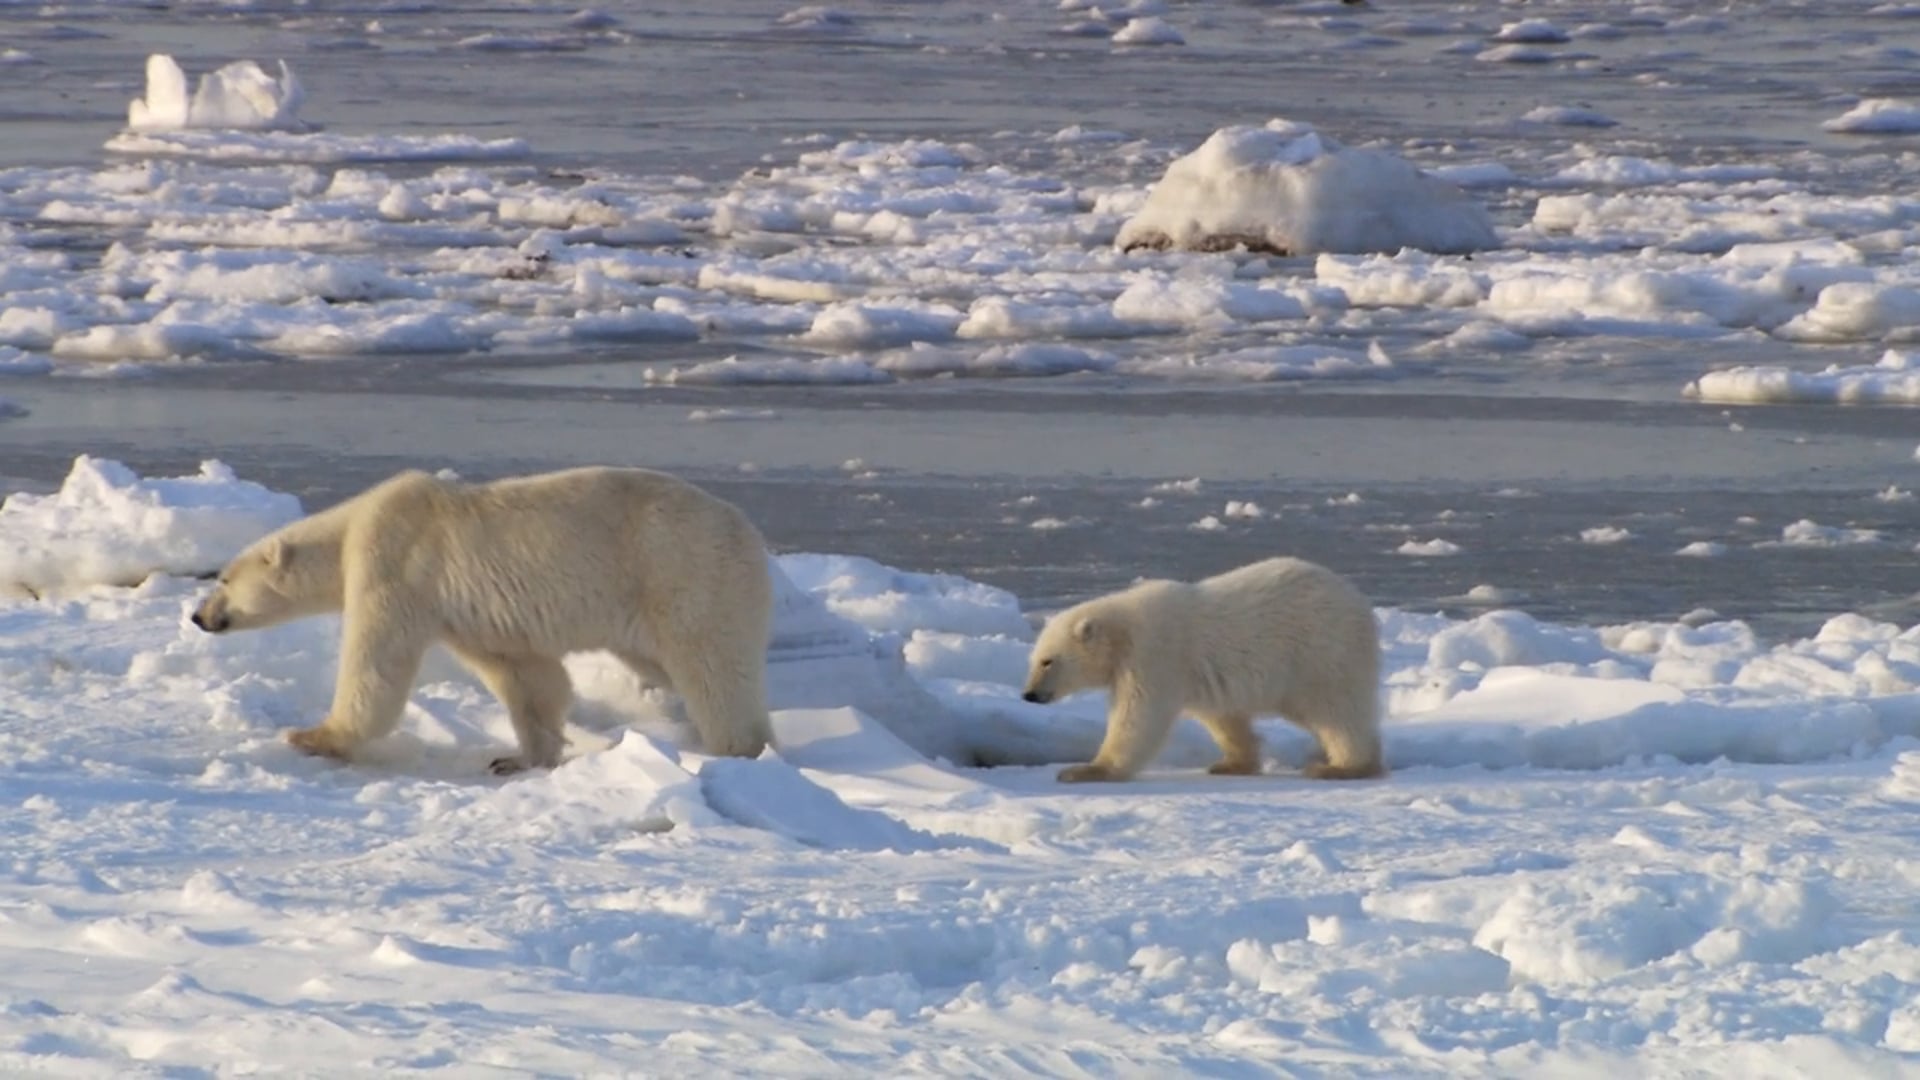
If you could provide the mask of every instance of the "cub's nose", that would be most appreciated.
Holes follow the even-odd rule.
[[[1039,690],[1028,690],[1022,694],[1023,700],[1030,703],[1045,704],[1051,700],[1051,695]]]

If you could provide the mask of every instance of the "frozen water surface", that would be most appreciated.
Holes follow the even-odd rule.
[[[1160,1075],[1915,1075],[1920,1069],[1920,926],[1915,925],[1920,482],[1920,139],[1916,9],[1899,3],[1006,3],[326,5],[0,3],[0,488],[0,903],[0,1070],[124,1076],[334,1068],[372,1073]],[[776,640],[779,756],[714,766],[691,749],[669,703],[583,657],[572,761],[547,777],[480,779],[509,729],[485,691],[436,659],[392,743],[347,770],[298,759],[274,735],[327,709],[338,624],[323,619],[246,639],[206,639],[183,622],[211,560],[292,511],[327,504],[401,467],[450,467],[475,478],[596,461],[680,470],[750,509],[814,613]],[[1043,710],[1017,700],[1032,618],[1143,574],[1194,577],[1283,551],[1350,573],[1381,607],[1392,779],[1336,788],[1294,779],[1304,742],[1281,722],[1264,724],[1273,777],[1237,784],[1204,777],[1210,745],[1191,723],[1141,784],[1068,791],[1035,763],[1084,759],[1099,738],[1099,695]],[[1472,255],[1123,252],[1115,242],[1171,164],[1220,132],[1276,122],[1424,168],[1487,210],[1498,245]],[[1360,235],[1373,208],[1348,189],[1319,191],[1310,211]],[[127,126],[131,101],[191,122],[201,76],[227,70],[200,123]],[[183,80],[147,86],[152,55],[173,56]]]

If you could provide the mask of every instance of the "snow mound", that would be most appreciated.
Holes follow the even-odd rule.
[[[965,845],[946,841],[906,825],[880,811],[849,806],[835,793],[809,780],[795,767],[774,757],[755,759],[713,759],[699,773],[700,788],[709,805],[723,816],[747,827],[771,831],[809,847],[848,851],[894,851],[902,854]]]
[[[1863,100],[1846,113],[1822,123],[1822,128],[1830,132],[1856,134],[1905,134],[1920,133],[1920,104],[1897,99],[1876,98]]]
[[[217,461],[204,462],[197,476],[143,479],[119,462],[84,456],[77,458],[61,489],[53,495],[12,494],[0,506],[0,591],[11,589],[40,593],[97,585],[136,585],[154,573],[194,575],[214,572],[257,537],[301,516],[299,499],[238,479],[229,467]]]
[[[1384,151],[1345,148],[1306,125],[1276,118],[1263,127],[1229,127],[1218,130],[1197,149],[1173,162],[1136,214],[1123,225],[1115,241],[1120,249],[1223,251],[1238,247],[1286,255],[1321,253],[1392,253],[1407,247],[1450,254],[1496,247],[1499,242],[1485,209],[1459,187],[1423,172],[1402,158]]]
[[[1698,873],[1667,871],[1621,875],[1592,874],[1548,885],[1522,884],[1475,933],[1474,944],[1507,959],[1516,978],[1556,987],[1597,983],[1682,952],[1706,966],[1746,961],[1792,962],[1831,946],[1829,920],[1837,907],[1824,887],[1757,874],[1731,880]],[[1631,847],[1639,830],[1628,825],[1615,842]]]
[[[562,839],[603,842],[616,836],[665,832],[677,828],[722,825],[721,816],[705,801],[699,780],[680,761],[678,752],[636,731],[629,731],[616,744],[599,752],[581,755],[546,773],[531,773],[449,813],[436,823],[434,840],[448,834],[531,840],[550,844]]]
[[[147,59],[145,95],[129,104],[128,127],[134,131],[170,131],[189,129],[297,130],[305,126],[296,115],[303,100],[303,89],[284,61],[279,62],[280,76],[276,79],[251,60],[235,61],[202,76],[196,89],[189,96],[187,75],[171,55],[155,53]]]
[[[1755,404],[1796,402],[1850,404],[1920,404],[1920,354],[1888,350],[1876,364],[1856,366],[1831,365],[1818,372],[1802,372],[1775,366],[1738,367],[1707,373],[1685,387],[1685,395],[1705,402]]]

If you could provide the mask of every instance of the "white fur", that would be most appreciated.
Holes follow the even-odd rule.
[[[1324,567],[1298,559],[1276,557],[1194,583],[1151,581],[1073,607],[1051,618],[1033,647],[1026,697],[1043,702],[1083,689],[1104,688],[1111,694],[1106,740],[1091,764],[1063,769],[1061,780],[1126,779],[1157,756],[1182,710],[1190,710],[1207,726],[1225,754],[1215,773],[1252,773],[1260,770],[1259,743],[1251,725],[1255,717],[1278,714],[1315,735],[1326,760],[1305,770],[1312,776],[1347,779],[1382,774],[1378,717],[1379,644],[1375,621],[1364,597],[1347,581]]]
[[[344,613],[341,657],[332,709],[322,725],[288,736],[302,750],[344,757],[360,743],[387,734],[397,725],[426,648],[445,643],[507,705],[522,753],[495,764],[498,771],[559,763],[572,687],[560,659],[569,652],[606,648],[646,678],[677,690],[709,753],[756,756],[770,739],[763,678],[771,615],[771,588],[762,537],[739,509],[669,475],[638,469],[585,468],[468,486],[409,471],[268,536],[235,558],[193,618],[209,630],[247,629],[332,610]]]

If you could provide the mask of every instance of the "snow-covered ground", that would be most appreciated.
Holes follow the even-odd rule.
[[[1211,742],[1191,723],[1145,780],[1066,790],[1037,762],[1081,759],[1098,740],[1102,702],[1088,697],[1048,709],[1017,700],[1029,624],[1009,593],[839,556],[786,555],[779,564],[823,614],[859,624],[866,652],[786,656],[775,663],[850,688],[868,666],[903,657],[913,682],[894,697],[776,711],[780,750],[755,761],[703,759],[665,701],[581,657],[573,758],[553,773],[500,782],[483,765],[510,736],[502,708],[448,661],[430,662],[400,733],[352,767],[299,757],[277,735],[326,709],[338,623],[330,617],[234,638],[203,635],[185,620],[204,584],[160,573],[135,586],[64,582],[0,604],[1,836],[0,945],[14,974],[0,994],[0,1068],[71,1075],[156,1075],[269,1068],[506,1073],[674,1072],[1033,1074],[1308,1073],[1427,1075],[1630,1069],[1637,1074],[1910,1075],[1920,1060],[1920,939],[1911,900],[1920,879],[1920,630],[1838,616],[1812,638],[1768,647],[1738,622],[1562,627],[1500,609],[1468,621],[1381,609],[1391,779],[1351,785],[1305,782],[1289,770],[1305,739],[1268,721],[1269,776],[1208,778]],[[0,521],[121,578],[140,561],[204,570],[237,544],[236,515],[279,521],[289,501],[209,464],[197,478],[139,479],[113,462],[80,461],[58,501],[9,499]],[[938,761],[902,742],[934,729],[964,749]]]

